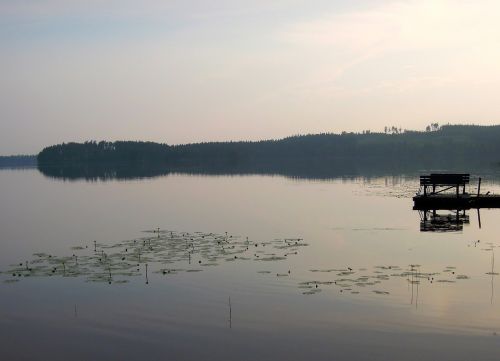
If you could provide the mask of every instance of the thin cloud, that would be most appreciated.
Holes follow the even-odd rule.
[[[348,13],[323,15],[315,19],[296,23],[278,31],[276,37],[291,47],[302,48],[314,58],[317,71],[306,80],[302,87],[325,86],[330,87],[345,75],[371,63],[376,59],[385,58],[389,60],[406,57],[407,64],[400,65],[407,71],[402,77],[385,83],[395,84],[402,91],[424,86],[435,87],[454,82],[469,81],[483,77],[491,81],[491,77],[499,77],[498,70],[491,64],[491,59],[500,60],[499,39],[500,27],[495,15],[500,12],[500,4],[493,1],[481,1],[475,2],[439,0],[420,1],[392,2],[370,9]],[[429,68],[434,68],[446,73],[436,74],[433,70],[425,69],[418,74],[419,70],[430,64]],[[390,75],[391,69],[381,66],[380,73]],[[480,58],[486,53],[490,61]],[[377,89],[377,83],[370,86]]]

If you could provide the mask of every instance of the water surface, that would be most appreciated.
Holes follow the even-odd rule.
[[[149,179],[126,179],[102,181],[70,181],[49,177],[33,170],[0,170],[0,271],[0,338],[5,359],[13,360],[106,360],[111,359],[154,360],[158,359],[325,360],[438,360],[499,359],[500,323],[497,268],[494,261],[500,228],[498,210],[481,210],[481,229],[475,211],[467,211],[468,219],[459,232],[421,232],[420,214],[412,209],[411,198],[419,184],[414,176],[362,177],[313,180],[260,175],[213,176],[169,174]],[[117,274],[123,253],[150,245],[153,249],[144,251],[142,261],[125,254],[130,270]],[[110,280],[106,276],[106,267],[97,260],[103,252],[112,259]],[[495,183],[483,182],[482,189],[494,191],[499,187]],[[47,263],[47,267],[37,273],[35,268]]]

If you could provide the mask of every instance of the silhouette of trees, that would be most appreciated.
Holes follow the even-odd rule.
[[[426,127],[426,132],[437,131],[441,128],[440,127],[438,123],[432,123]]]
[[[150,142],[137,142],[129,141],[107,142],[64,143],[45,148],[38,156],[39,164],[122,164],[146,164],[163,165],[171,167],[180,166],[212,166],[219,165],[230,166],[254,164],[279,165],[287,162],[312,161],[331,164],[334,159],[363,159],[378,162],[402,161],[409,162],[432,160],[440,160],[445,163],[453,158],[472,161],[489,160],[496,162],[500,161],[500,126],[445,125],[440,127],[438,123],[433,123],[427,127],[425,132],[405,131],[394,126],[384,128],[384,133],[369,132],[332,134],[328,133],[287,137],[279,140],[228,142],[215,142],[188,144],[172,146]]]
[[[403,130],[400,126],[399,128],[396,126],[385,126],[384,129],[384,133],[387,134],[402,134],[403,132]]]
[[[83,143],[65,143],[48,147],[42,150],[38,156],[38,162],[42,164],[52,163],[56,163],[60,164],[65,163],[69,164],[74,163],[119,163],[142,162],[162,162],[166,161],[169,153],[169,146],[152,142],[140,142],[128,141],[106,142],[87,141]]]

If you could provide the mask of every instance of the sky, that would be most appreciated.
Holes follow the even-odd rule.
[[[211,141],[268,139],[310,133],[373,130],[381,131],[388,125],[409,129],[423,129],[430,123],[500,124],[500,2],[487,0],[410,0],[406,1],[357,0],[110,0],[0,0],[0,155],[36,153],[48,145],[64,142],[92,140],[148,140],[171,144]]]

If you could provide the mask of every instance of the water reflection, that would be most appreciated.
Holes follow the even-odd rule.
[[[498,339],[492,336],[500,323],[495,300],[498,267],[492,267],[498,251],[482,250],[498,235],[500,210],[483,211],[483,230],[470,226],[459,233],[419,232],[418,213],[411,209],[411,197],[419,183],[404,176],[328,182],[293,181],[279,177],[198,177],[177,175],[140,182],[93,184],[81,182],[63,184],[31,172],[2,172],[1,210],[2,269],[14,272],[1,274],[0,288],[2,311],[0,332],[5,342],[6,359],[49,358],[55,348],[66,360],[80,354],[82,359],[122,359],[124,353],[139,361],[147,354],[152,359],[242,359],[252,345],[263,352],[247,357],[297,360],[366,359],[382,346],[386,353],[377,359],[387,359],[389,353],[397,359],[407,359],[409,354],[424,360],[457,359],[498,359]],[[302,237],[309,246],[293,250],[276,249],[271,244],[255,246],[254,241],[290,237]],[[159,225],[188,232],[173,232],[180,240],[167,247],[169,231],[153,232],[138,235],[137,231]],[[195,230],[214,235],[211,245],[196,242],[194,252],[189,251],[190,238],[203,239]],[[27,260],[29,268],[45,267],[38,275],[24,276]],[[225,238],[228,230],[225,258],[214,237]],[[248,234],[251,247],[240,254],[228,254],[244,246]],[[280,260],[261,261],[266,257],[283,257],[290,252],[299,252]],[[220,257],[213,266],[203,252]],[[474,210],[468,212],[471,224],[476,221]],[[224,355],[216,352],[229,348],[233,351]],[[77,261],[81,275],[73,275]],[[30,255],[34,252],[45,252],[42,257]]]
[[[93,165],[79,165],[53,166],[39,165],[38,170],[47,177],[69,181],[75,180],[96,181],[122,180],[133,179],[141,179],[165,176],[171,173],[169,170],[163,167],[144,164],[124,165],[117,164],[113,165],[101,165],[97,164]]]
[[[420,222],[420,232],[459,232],[463,230],[464,225],[468,225],[470,223],[468,215],[465,210],[446,211],[433,209],[435,210],[419,210]]]
[[[303,159],[284,159],[255,163],[250,162],[242,163],[227,163],[215,161],[209,164],[197,165],[181,165],[171,164],[167,165],[143,163],[117,164],[99,164],[47,165],[38,165],[38,170],[47,177],[64,180],[75,180],[98,181],[138,179],[151,178],[176,174],[209,175],[278,175],[292,178],[309,179],[333,179],[343,177],[373,177],[404,174],[413,175],[419,174],[422,169],[442,169],[444,164],[428,162],[422,164],[405,162],[375,161],[368,159],[328,159],[307,158]],[[445,169],[458,172],[466,170],[469,172],[473,171],[478,174],[490,174],[498,171],[489,166],[485,166],[455,163],[451,164],[447,163]],[[489,181],[500,181],[500,175],[488,176]]]
[[[486,272],[486,274],[491,276],[491,289],[490,304],[493,304],[494,294],[494,278],[500,274],[496,272],[495,271],[495,251],[496,245],[490,242],[487,243],[487,248],[483,248],[484,251],[492,252],[491,253],[490,271]]]
[[[255,174],[278,175],[292,178],[313,179],[331,179],[348,176],[370,175],[375,176],[385,174],[391,171],[391,167],[382,169],[361,169],[355,164],[325,164],[303,163],[299,161],[295,163],[288,163],[277,165],[233,165],[229,166],[218,164],[199,166],[163,166],[142,164],[122,165],[86,165],[50,166],[42,165],[38,166],[38,170],[47,177],[69,181],[77,180],[96,181],[122,180],[152,178],[177,174],[206,175],[212,176],[217,175],[250,175]]]

